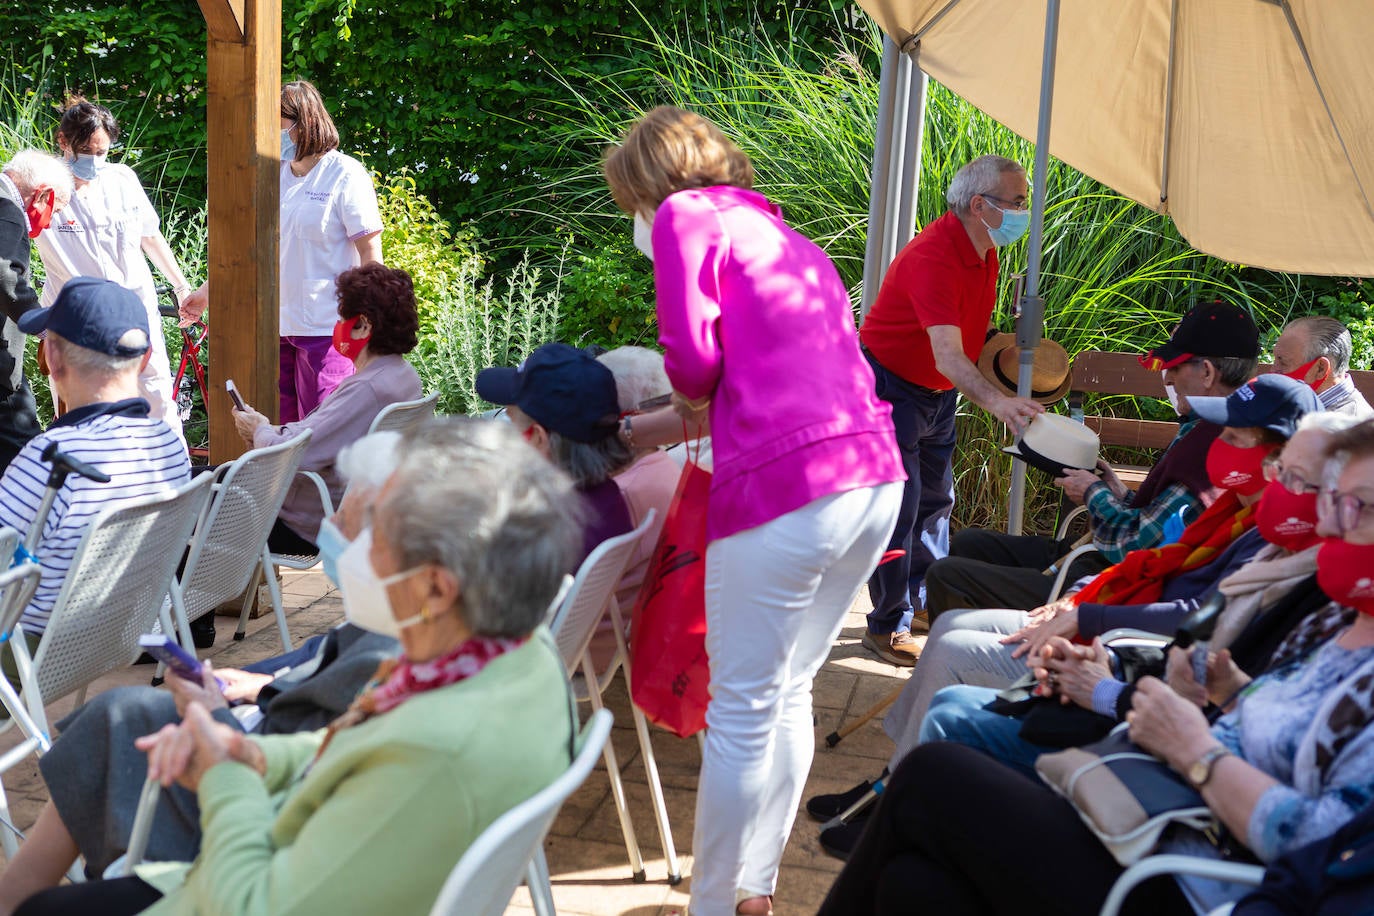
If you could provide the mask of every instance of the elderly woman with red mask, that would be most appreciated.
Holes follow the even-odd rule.
[[[262,448],[286,441],[308,428],[313,434],[301,461],[301,470],[316,471],[324,478],[336,506],[342,497],[344,483],[335,470],[335,461],[342,448],[365,435],[378,413],[390,404],[421,397],[419,377],[403,356],[417,344],[418,318],[412,281],[408,273],[373,262],[344,271],[337,278],[338,317],[331,344],[338,355],[351,361],[355,370],[303,419],[277,426],[251,407],[233,414],[237,431],[251,447]],[[278,553],[316,553],[315,540],[324,515],[316,489],[304,478],[297,478],[286,498],[268,545]]]
[[[1332,435],[1323,482],[1315,500],[1321,543],[1316,552],[1316,582],[1331,601],[1303,620],[1274,652],[1275,662],[1255,680],[1236,674],[1230,686],[1237,695],[1223,699],[1223,715],[1210,725],[1195,701],[1153,678],[1142,680],[1127,717],[1130,739],[1194,786],[1231,841],[1266,862],[1336,831],[1374,799],[1374,707],[1369,688],[1374,671],[1374,420]],[[894,773],[867,831],[820,913],[889,913],[915,881],[932,912],[968,914],[1010,912],[1096,913],[1121,868],[1069,803],[1042,784],[967,746],[941,742],[918,746]],[[1162,877],[1145,883],[1128,898],[1126,912],[1159,914],[1206,912],[1242,894],[1245,889],[1200,879]],[[1157,850],[1214,858],[1224,853],[1200,833],[1178,826],[1164,835]]]

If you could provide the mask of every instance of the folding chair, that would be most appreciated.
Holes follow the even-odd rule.
[[[386,407],[375,417],[369,429],[369,434],[384,431],[394,431],[403,433],[413,428],[434,415],[439,393],[437,391],[420,399],[394,403]]]
[[[177,565],[209,495],[212,479],[202,475],[170,494],[140,498],[97,513],[80,541],[35,654],[31,659],[18,622],[23,606],[6,606],[0,632],[8,633],[20,677],[22,698],[6,685],[0,688],[0,699],[26,736],[24,741],[0,758],[0,775],[32,752],[43,753],[49,747],[51,730],[44,705],[75,691],[79,707],[90,683],[108,672],[131,664],[140,652],[138,640],[158,620]],[[0,809],[8,808],[0,784]]]
[[[1263,881],[1264,870],[1262,866],[1174,854],[1161,854],[1148,857],[1127,868],[1115,882],[1100,911],[1100,916],[1117,916],[1129,893],[1146,880],[1162,875],[1189,875],[1257,886]],[[1209,912],[1209,916],[1227,916],[1233,907],[1230,903]]]
[[[251,450],[217,471],[208,504],[198,523],[181,576],[172,582],[171,599],[176,628],[187,651],[193,651],[189,623],[241,594],[245,596],[235,638],[244,632],[261,571],[270,565],[267,540],[312,433],[308,429],[289,441],[265,448]],[[291,649],[290,637],[275,575],[267,577],[284,652]]]
[[[585,781],[603,748],[608,748],[612,717],[608,710],[596,710],[583,730],[580,750],[568,770],[548,787],[498,818],[473,843],[463,855],[445,883],[429,916],[499,916],[505,912],[522,873],[532,866],[537,855],[542,861],[542,844],[563,802]]]
[[[570,677],[581,667],[593,710],[601,710],[603,706],[596,676],[587,653],[596,625],[608,610],[616,627],[618,651],[623,661],[628,655],[624,648],[622,621],[614,596],[615,588],[628,565],[638,541],[651,526],[655,513],[651,510],[634,531],[606,541],[593,550],[579,569],[564,604],[555,615],[551,629]],[[668,882],[675,885],[682,880],[647,724],[641,711],[632,704],[632,710],[668,870]],[[605,751],[606,764],[635,883],[646,881],[643,862],[628,809],[613,746],[608,744]],[[535,895],[540,891],[532,886],[530,894]]]

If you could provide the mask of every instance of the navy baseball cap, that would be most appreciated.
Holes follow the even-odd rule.
[[[74,277],[64,285],[52,306],[28,311],[19,318],[17,326],[30,336],[50,331],[77,346],[116,357],[138,357],[149,349],[150,342],[147,312],[142,302],[134,292],[112,281],[89,277]],[[126,333],[135,329],[143,332],[143,344],[132,347],[119,343]]]
[[[1143,366],[1153,371],[1170,369],[1194,357],[1230,357],[1254,359],[1259,357],[1259,332],[1253,320],[1247,312],[1232,304],[1217,301],[1198,305],[1188,312],[1181,320],[1166,343],[1150,351],[1138,359]]]
[[[1319,399],[1308,384],[1277,374],[1265,374],[1251,380],[1226,397],[1188,397],[1187,402],[1192,411],[1202,419],[1224,426],[1264,428],[1275,432],[1286,438],[1291,438],[1300,419],[1306,414],[1323,409]]]
[[[600,441],[616,432],[619,420],[618,396],[614,376],[608,368],[583,350],[561,343],[550,343],[539,347],[516,368],[486,368],[477,375],[475,387],[479,396],[492,403],[517,407],[546,429],[578,442],[589,443]]]

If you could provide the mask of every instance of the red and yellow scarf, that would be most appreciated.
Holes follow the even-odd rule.
[[[1256,505],[1242,506],[1234,491],[1225,491],[1198,519],[1186,527],[1178,541],[1164,546],[1130,552],[1117,564],[1106,569],[1070,598],[1076,606],[1087,603],[1118,605],[1145,604],[1159,599],[1167,582],[1174,577],[1212,562],[1237,538],[1254,525]]]

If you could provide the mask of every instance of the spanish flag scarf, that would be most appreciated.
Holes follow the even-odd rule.
[[[1161,547],[1132,551],[1119,563],[1104,570],[1083,589],[1070,597],[1075,606],[1087,603],[1118,605],[1146,604],[1159,599],[1167,582],[1177,575],[1203,566],[1213,561],[1237,538],[1255,524],[1256,504],[1242,507],[1236,494],[1228,489],[1195,521],[1186,527],[1178,541]]]

